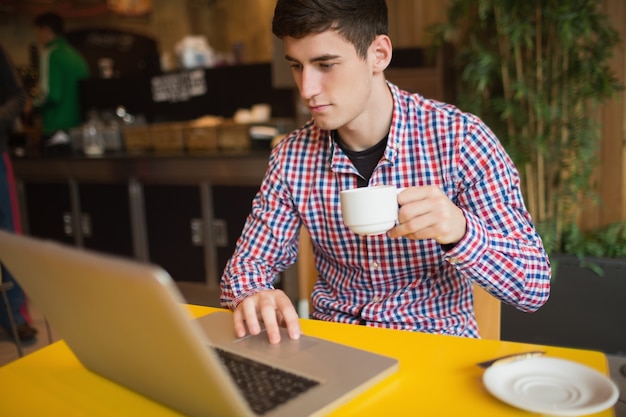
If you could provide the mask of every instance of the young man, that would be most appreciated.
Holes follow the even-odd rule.
[[[40,74],[39,93],[33,100],[33,104],[38,107],[43,119],[43,151],[52,149],[56,146],[69,149],[69,130],[81,124],[82,118],[80,103],[80,81],[88,77],[89,73],[88,65],[80,53],[68,43],[64,36],[64,21],[59,15],[52,13],[45,13],[35,17],[34,26],[37,39],[42,48],[40,60]]]
[[[311,235],[319,277],[312,295],[312,318],[350,323],[470,337],[479,337],[472,306],[472,283],[476,283],[496,297],[525,311],[534,311],[548,300],[551,266],[521,197],[518,172],[493,133],[477,118],[454,107],[403,91],[385,80],[384,72],[392,58],[392,45],[387,33],[387,9],[385,0],[277,0],[273,22],[273,33],[282,40],[301,98],[311,112],[312,120],[280,142],[271,154],[269,166],[236,249],[222,276],[222,303],[234,310],[235,332],[257,334],[263,321],[272,344],[279,341],[278,325],[286,326],[292,339],[301,335],[296,312],[287,295],[271,286],[275,275],[297,260],[299,228],[305,226]],[[365,237],[354,234],[343,224],[339,202],[340,190],[385,184],[408,188],[399,194],[399,224],[385,234]]]

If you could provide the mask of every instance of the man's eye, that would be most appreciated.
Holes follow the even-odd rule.
[[[300,70],[302,69],[302,65],[298,64],[293,63],[295,64],[290,64],[290,68],[293,70]]]
[[[320,63],[319,65],[322,69],[326,70],[330,69],[336,65],[333,63]]]

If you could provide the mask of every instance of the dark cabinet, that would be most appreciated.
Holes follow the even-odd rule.
[[[217,286],[223,270],[234,249],[250,209],[252,200],[258,189],[258,186],[211,186],[206,183],[195,185],[143,185],[144,212],[146,228],[149,261],[163,267],[176,281],[206,282],[212,286]]]
[[[204,224],[201,197],[201,187],[192,185],[144,185],[143,189],[145,222],[146,223],[148,254],[149,260],[165,269],[177,281],[205,282],[207,278],[207,270],[205,264],[205,245]]]
[[[140,216],[133,216],[133,205],[128,183],[96,183],[67,181],[69,182],[28,182],[23,184],[27,230],[29,234],[116,255],[139,258],[161,266],[177,281],[187,281],[207,283],[214,287],[218,285],[221,274],[234,250],[258,188],[257,186],[212,186],[204,182],[195,185],[167,184],[141,184],[143,203]],[[145,242],[145,255],[138,254],[134,245],[136,241]]]
[[[127,184],[97,184],[81,183],[77,186],[80,205],[78,219],[84,247],[95,250],[130,257],[134,256],[129,192]]]
[[[234,251],[237,240],[241,233],[247,217],[250,212],[252,201],[258,190],[259,186],[212,186],[213,208],[213,215],[215,219],[214,229],[220,238],[217,247],[217,267],[220,277],[227,263]]]
[[[267,153],[250,151],[239,154],[172,156],[159,155],[131,156],[127,155],[98,158],[37,158],[17,160],[14,166],[26,233],[102,252],[129,257],[161,266],[177,281],[205,284],[212,290],[217,289],[221,275],[228,260],[232,255],[267,166]]]
[[[134,257],[133,238],[129,205],[128,185],[124,184],[78,184],[72,180],[65,182],[26,182],[23,186],[24,209],[26,230],[30,235],[50,239],[99,251],[130,257]]]
[[[23,224],[29,234],[37,237],[54,240],[70,244],[75,244],[75,231],[76,225],[74,221],[70,184],[66,182],[28,182],[23,185],[23,196],[24,202],[22,210],[24,217]]]

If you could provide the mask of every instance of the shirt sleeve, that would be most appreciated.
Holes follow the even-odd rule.
[[[513,163],[491,131],[478,120],[469,124],[465,135],[461,135],[457,164],[458,170],[456,178],[460,185],[455,203],[462,209],[467,221],[466,235],[460,242],[444,254],[444,259],[455,267],[458,272],[470,278],[495,297],[524,311],[535,311],[547,301],[549,294],[551,271],[550,263],[540,238],[536,232],[530,216],[525,207],[521,193],[519,175]]]
[[[273,284],[278,274],[297,261],[300,222],[300,218],[295,210],[290,191],[282,181],[281,164],[273,151],[266,174],[259,191],[253,201],[251,212],[247,219],[237,244],[236,251],[228,262],[221,279],[221,304],[234,310],[243,299],[260,291],[274,289]]]

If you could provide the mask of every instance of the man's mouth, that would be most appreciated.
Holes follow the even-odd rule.
[[[311,112],[312,113],[318,113],[322,112],[331,106],[329,105],[308,105],[309,109]]]

